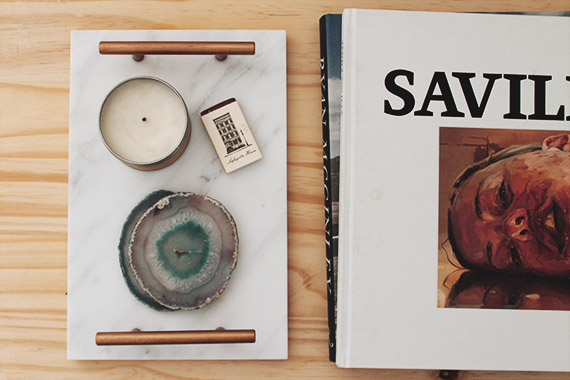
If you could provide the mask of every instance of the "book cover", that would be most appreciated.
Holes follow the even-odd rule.
[[[336,358],[336,285],[338,254],[338,220],[340,141],[341,54],[341,30],[342,14],[326,14],[319,19],[321,56],[320,60],[321,78],[321,99],[322,111],[321,115],[323,134],[323,156],[325,208],[326,258],[327,291],[329,338],[329,360],[334,362]]]
[[[570,72],[570,22],[569,18],[514,15],[347,10],[342,14],[343,72],[340,187],[337,364],[342,367],[570,371],[570,143]]]

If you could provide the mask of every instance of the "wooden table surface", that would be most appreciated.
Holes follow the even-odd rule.
[[[446,11],[537,11],[570,9],[570,1],[500,0],[456,1],[452,0],[414,1],[321,1],[299,0],[275,1],[121,1],[0,2],[0,366],[0,379],[187,379],[317,378],[430,379],[439,378],[439,371],[343,370],[328,361],[327,340],[327,309],[325,287],[325,259],[320,108],[318,19],[322,14],[340,12],[346,7]],[[289,361],[66,361],[66,299],[69,59],[70,29],[286,29],[288,43],[288,199]],[[461,372],[457,374],[459,379],[570,379],[570,375],[561,373]]]

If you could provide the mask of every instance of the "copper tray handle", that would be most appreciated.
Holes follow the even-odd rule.
[[[248,330],[206,330],[184,331],[139,331],[117,332],[96,332],[96,343],[98,346],[107,345],[151,345],[186,344],[216,344],[239,343],[255,343],[256,339],[256,333],[254,329]]]
[[[101,41],[99,44],[99,53],[105,55],[132,55],[135,61],[141,61],[146,54],[159,55],[215,55],[218,60],[222,61],[226,59],[228,55],[255,55],[255,42],[214,42],[166,41]]]

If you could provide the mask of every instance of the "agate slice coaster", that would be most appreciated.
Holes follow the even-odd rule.
[[[237,263],[238,247],[238,236],[236,223],[226,208],[219,202],[207,196],[188,192],[178,193],[162,190],[150,194],[134,208],[124,225],[119,246],[121,268],[127,284],[132,293],[141,301],[158,310],[174,310],[181,309],[190,310],[202,308],[218,298],[225,288]]]

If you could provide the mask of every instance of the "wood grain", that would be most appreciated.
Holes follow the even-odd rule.
[[[318,18],[325,13],[342,11],[344,7],[454,11],[540,11],[570,9],[568,0],[543,1],[487,0],[460,1],[433,0],[420,3],[413,1],[312,1],[306,0],[272,1],[124,1],[0,2],[0,379],[250,379],[254,378],[315,379],[345,378],[362,379],[438,379],[438,371],[357,370],[339,370],[327,358],[327,313],[325,290],[325,260],[320,111]],[[70,31],[74,29],[286,29],[288,41],[288,107],[289,343],[289,361],[66,361],[66,277],[69,51]],[[459,379],[570,379],[566,373],[482,372],[459,372]]]

